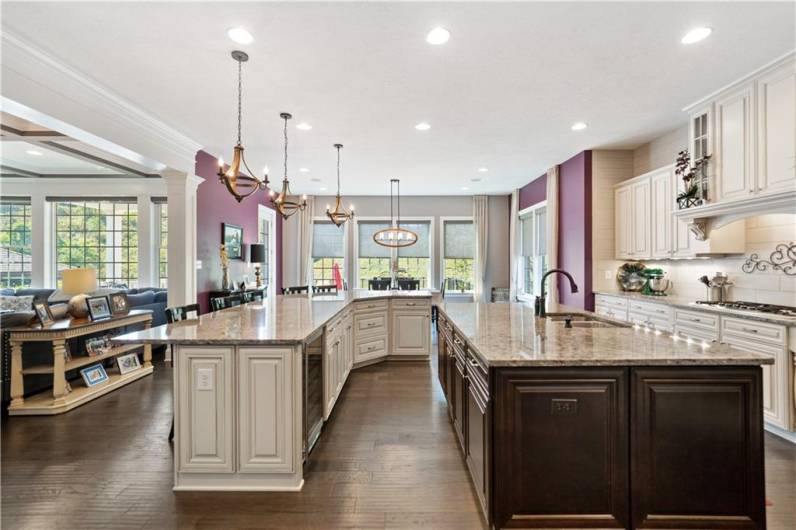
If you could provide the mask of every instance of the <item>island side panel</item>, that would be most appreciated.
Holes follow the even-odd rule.
[[[750,529],[761,530],[765,528],[762,378],[760,366],[747,367],[674,367],[634,368],[631,373],[631,471],[633,522],[635,528],[675,528]]]

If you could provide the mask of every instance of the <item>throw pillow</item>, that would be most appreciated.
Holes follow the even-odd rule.
[[[33,306],[33,296],[0,296],[0,309],[10,310],[16,312],[21,312],[30,311]]]

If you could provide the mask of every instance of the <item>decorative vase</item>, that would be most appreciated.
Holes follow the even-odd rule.
[[[77,318],[86,318],[88,315],[88,307],[86,301],[89,295],[83,294],[79,294],[74,296],[69,300],[68,305],[67,311],[72,317]]]
[[[229,290],[230,286],[229,271],[227,267],[223,267],[222,270],[222,290]]]

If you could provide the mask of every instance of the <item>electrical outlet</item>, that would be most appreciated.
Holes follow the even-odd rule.
[[[551,415],[575,415],[577,412],[577,407],[578,399],[559,399],[552,399],[551,404]]]
[[[613,276],[613,272],[610,270],[605,270],[604,273],[604,279],[609,280],[611,280]]]

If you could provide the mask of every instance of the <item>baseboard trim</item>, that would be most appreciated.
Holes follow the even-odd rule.
[[[791,443],[796,444],[796,432],[788,431],[776,426],[766,423],[764,425],[765,430]]]

